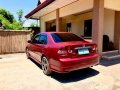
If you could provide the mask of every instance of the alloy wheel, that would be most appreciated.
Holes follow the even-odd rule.
[[[43,57],[42,60],[42,69],[44,74],[49,75],[51,74],[51,70],[50,70],[48,61],[46,57]]]

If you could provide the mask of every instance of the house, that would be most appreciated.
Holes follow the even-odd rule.
[[[98,46],[99,53],[100,52],[102,52],[103,40],[103,35],[105,35],[109,36],[110,42],[111,40],[114,44],[114,47],[119,50],[120,50],[120,24],[119,26],[120,18],[120,0],[40,0],[41,2],[41,4],[39,5],[33,10],[28,14],[24,17],[34,19],[40,19],[40,24],[41,30],[42,32],[47,31],[55,31],[60,32],[58,31],[68,32],[72,32],[78,35],[78,36],[82,36],[86,38],[91,38],[92,42],[96,43]]]

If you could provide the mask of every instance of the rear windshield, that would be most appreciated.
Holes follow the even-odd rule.
[[[74,34],[70,33],[52,33],[51,35],[55,42],[57,43],[61,42],[65,42],[78,41],[85,41],[83,39]]]

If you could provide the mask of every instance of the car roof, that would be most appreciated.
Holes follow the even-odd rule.
[[[58,33],[58,34],[61,33],[72,33],[70,32],[41,32],[41,34],[47,34]]]

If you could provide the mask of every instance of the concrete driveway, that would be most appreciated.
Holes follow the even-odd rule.
[[[120,59],[116,60],[108,61],[101,60],[101,65],[96,66],[89,69],[85,69],[77,71],[72,72],[67,74],[59,74],[55,73],[51,76],[47,76],[43,74],[41,69],[39,65],[36,64],[32,61],[26,58],[25,54],[23,53],[21,54],[14,54],[4,55],[0,55],[0,90],[120,90]]]

